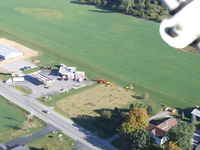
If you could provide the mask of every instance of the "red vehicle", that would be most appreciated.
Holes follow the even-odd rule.
[[[97,80],[99,84],[104,84],[108,82],[109,81],[102,78],[101,78]]]

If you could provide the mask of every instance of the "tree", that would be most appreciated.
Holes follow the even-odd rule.
[[[147,19],[155,20],[160,21],[162,18],[163,17],[168,15],[168,11],[163,7],[161,2],[158,1],[160,0],[84,0],[87,2],[92,3],[98,6],[115,9],[115,10],[120,11],[127,14],[136,16],[141,17]],[[81,1],[85,1],[83,0],[78,0]]]
[[[45,145],[44,145],[42,149],[43,150],[50,150],[49,146]]]
[[[168,142],[164,149],[165,150],[182,150],[177,144],[171,141],[169,142]]]
[[[148,115],[152,113],[153,109],[154,108],[150,105],[147,105],[147,113]]]
[[[109,110],[103,110],[100,114],[101,117],[105,119],[111,119],[112,116],[112,112]]]
[[[139,130],[136,130],[130,134],[129,140],[130,144],[130,149],[133,150],[147,150],[150,144],[150,137],[146,130],[141,129],[137,129]]]
[[[140,108],[147,109],[147,106],[144,104],[138,103],[134,103],[136,104],[130,104],[129,107],[131,111],[133,108]]]
[[[185,116],[184,111],[182,111],[181,116],[182,119],[185,119]]]
[[[191,119],[191,123],[194,123],[192,124],[196,123],[196,116],[194,115],[192,115]]]
[[[176,143],[181,149],[186,150],[190,150],[192,149],[191,140],[193,136],[195,130],[195,126],[193,124],[185,123],[187,122],[182,122],[176,127],[171,129],[167,134],[167,136],[170,140],[171,141]]]
[[[128,136],[130,134],[136,130],[141,129],[146,129],[148,126],[149,125],[147,112],[146,109],[136,107],[132,107],[134,108],[126,115],[125,120],[122,124],[121,127],[120,131],[122,135]]]

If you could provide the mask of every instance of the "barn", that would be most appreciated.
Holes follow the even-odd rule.
[[[15,48],[5,45],[0,44],[0,60],[8,60],[13,59],[18,57],[23,56],[23,53]]]

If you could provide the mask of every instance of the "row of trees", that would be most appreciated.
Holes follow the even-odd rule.
[[[163,17],[168,15],[168,13],[161,3],[160,0],[80,0],[78,1],[91,3],[101,7],[104,7],[115,10],[131,15],[144,18],[147,19],[156,20],[158,21],[162,19]]]

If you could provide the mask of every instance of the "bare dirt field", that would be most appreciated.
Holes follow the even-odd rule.
[[[71,96],[65,99],[59,101],[55,104],[65,113],[66,113],[72,117],[76,117],[80,115],[98,116],[98,113],[95,112],[101,109],[112,109],[115,107],[120,107],[120,108],[134,101],[135,100],[133,97],[134,93],[130,91],[126,91],[124,88],[120,87],[104,87],[104,85],[98,85],[98,86],[91,88],[87,90]]]
[[[34,50],[24,46],[20,44],[10,40],[4,38],[0,38],[0,44],[7,45],[15,48],[23,52],[23,56],[12,60],[4,61],[0,62],[0,64],[8,63],[13,62],[18,60],[22,60],[22,59],[24,60],[31,59],[29,58],[34,57],[38,55],[39,54],[38,52]]]

